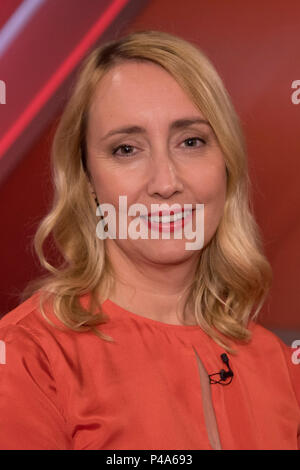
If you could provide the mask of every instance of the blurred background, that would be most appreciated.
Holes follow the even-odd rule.
[[[300,80],[300,2],[296,0],[255,0],[249,1],[223,0],[0,0],[0,199],[1,229],[0,318],[19,304],[19,296],[26,284],[43,272],[31,247],[33,236],[40,220],[47,212],[51,204],[52,192],[50,173],[50,148],[55,129],[79,65],[88,52],[96,45],[132,31],[144,29],[156,29],[176,34],[198,45],[212,61],[227,87],[242,123],[248,148],[249,170],[253,188],[253,200],[257,222],[261,228],[266,254],[273,268],[274,280],[269,296],[259,316],[259,323],[276,333],[289,345],[296,339],[300,339],[300,261],[299,257],[300,223],[300,185],[299,181],[300,159],[300,93],[295,88]],[[44,249],[54,261],[58,255],[49,243]]]

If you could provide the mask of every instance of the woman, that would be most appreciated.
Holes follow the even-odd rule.
[[[251,211],[246,155],[238,119],[220,78],[211,63],[197,47],[176,36],[156,31],[140,31],[98,47],[86,59],[56,132],[52,151],[55,189],[53,206],[35,234],[35,248],[41,263],[51,273],[28,288],[22,303],[0,321],[1,340],[5,343],[7,360],[2,366],[0,390],[0,448],[15,449],[297,449],[300,444],[300,370],[291,360],[291,351],[278,337],[255,322],[271,283],[271,268],[263,253],[259,231]],[[43,243],[49,235],[53,236],[64,262],[56,268],[43,255]],[[150,229],[151,237],[122,236],[124,224],[113,222],[121,220]],[[188,228],[203,233],[203,242],[187,250]],[[174,219],[154,210],[153,205],[163,203],[169,208],[178,204]],[[139,214],[125,210],[119,199],[120,195],[126,198],[127,208],[137,205],[145,209]],[[106,207],[115,207],[116,220],[103,212]],[[198,216],[204,206],[204,219]],[[184,211],[186,203],[192,211]],[[169,238],[162,238],[167,229]]]

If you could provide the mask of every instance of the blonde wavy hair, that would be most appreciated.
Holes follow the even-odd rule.
[[[189,286],[185,310],[189,304],[194,308],[196,322],[211,338],[228,352],[236,354],[228,340],[247,342],[251,339],[249,320],[255,321],[264,302],[272,281],[272,270],[264,254],[259,228],[255,220],[251,196],[251,185],[248,174],[245,144],[240,122],[221,79],[209,59],[196,45],[172,34],[151,30],[143,30],[132,33],[99,46],[90,53],[83,63],[67,104],[61,117],[53,141],[51,155],[54,186],[54,197],[51,209],[40,223],[33,240],[33,246],[41,264],[48,271],[45,275],[29,283],[22,293],[22,301],[40,290],[40,308],[44,317],[54,326],[44,313],[44,302],[50,299],[53,312],[65,326],[78,332],[90,330],[102,339],[109,341],[115,341],[96,326],[107,322],[107,317],[101,308],[101,303],[108,297],[114,281],[114,272],[105,251],[105,241],[96,237],[97,219],[94,200],[88,186],[90,176],[86,162],[86,131],[88,111],[96,86],[108,70],[124,61],[150,61],[162,67],[171,74],[212,126],[225,159],[227,175],[227,194],[223,214],[214,236],[202,250],[193,283]],[[57,268],[47,260],[43,251],[43,244],[50,234],[63,259]],[[89,293],[89,304],[87,309],[80,303],[80,296]]]

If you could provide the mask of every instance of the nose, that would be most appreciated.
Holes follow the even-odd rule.
[[[149,169],[148,192],[149,195],[153,196],[157,195],[163,198],[170,198],[174,193],[183,191],[184,187],[177,169],[173,162],[165,151],[164,154],[156,155],[151,159],[151,168]]]

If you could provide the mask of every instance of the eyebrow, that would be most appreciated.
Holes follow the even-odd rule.
[[[194,124],[205,124],[211,127],[210,123],[207,120],[199,118],[183,118],[174,121],[170,124],[169,129],[172,130],[177,130],[181,129],[186,128]],[[105,140],[109,137],[113,135],[120,134],[142,134],[146,133],[146,129],[142,127],[138,126],[123,126],[123,127],[111,130],[102,138],[99,140]]]

